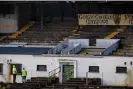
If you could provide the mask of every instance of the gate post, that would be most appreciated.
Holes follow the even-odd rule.
[[[61,83],[62,85],[63,79],[63,65],[61,63],[60,70],[59,79],[59,83]]]
[[[86,87],[88,84],[88,72],[86,72]]]

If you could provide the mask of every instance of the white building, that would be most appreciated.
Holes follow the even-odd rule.
[[[12,60],[11,63],[14,64],[22,64],[22,67],[26,68],[26,69],[28,73],[28,77],[26,78],[30,79],[30,77],[49,77],[49,72],[57,68],[62,64],[65,65],[73,65],[74,67],[74,77],[86,77],[86,72],[88,72],[88,78],[93,78],[91,77],[97,78],[101,78],[103,83],[103,85],[126,85],[127,82],[130,86],[131,85],[133,84],[133,67],[132,65],[133,61],[133,57],[126,57],[106,56],[100,57],[82,56],[54,56],[42,55],[38,56],[30,55],[7,55],[1,54],[0,57],[0,63],[3,64],[3,73],[1,70],[0,81],[2,81],[7,82],[8,78],[8,67],[7,60],[11,59]],[[44,71],[39,71],[39,69],[37,69],[37,65],[41,65],[45,68],[42,69],[40,69]],[[21,82],[21,77],[19,74],[17,77],[17,82]],[[95,71],[92,69],[89,70],[89,66],[95,66],[96,70]],[[119,68],[116,68],[117,67]]]

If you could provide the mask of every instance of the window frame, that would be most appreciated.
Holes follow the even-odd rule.
[[[1,65],[0,69],[1,67],[0,75],[3,75],[3,63],[0,63],[0,67]]]
[[[17,66],[16,65],[20,65],[20,68],[21,70],[18,69],[17,67],[16,67],[17,68],[17,75],[21,75],[21,72],[22,72],[22,64],[19,63],[12,63],[12,64],[10,64],[10,74],[13,75],[13,71],[12,71],[13,65]],[[19,70],[19,71],[18,71]]]
[[[47,71],[47,65],[37,65],[36,67],[36,71],[42,72],[40,71],[45,72]],[[45,70],[39,70],[39,66],[45,67]]]
[[[100,71],[99,70],[99,66],[89,66],[89,68],[88,72],[93,73],[99,73]],[[97,71],[92,70],[91,67],[97,67]]]
[[[127,67],[121,66],[116,66],[116,74],[117,73],[123,74],[121,73],[126,74],[127,72]],[[126,71],[120,72],[120,70],[119,72],[117,68],[126,68]]]

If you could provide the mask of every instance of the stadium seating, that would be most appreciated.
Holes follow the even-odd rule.
[[[112,32],[111,34],[104,38],[105,39],[110,39],[116,36],[116,34],[117,36],[119,32]]]
[[[9,84],[10,86],[6,89],[40,89],[49,85],[55,84],[59,82],[57,81],[60,79],[56,78],[55,78],[50,81],[49,82],[49,78],[47,77],[33,77],[25,83],[21,83]]]
[[[42,89],[54,89],[52,88],[57,89],[62,89],[63,87],[63,89],[67,88],[70,89],[74,89],[79,88],[80,89],[80,87],[86,86],[86,78],[71,78],[71,79],[67,81],[62,83],[63,84],[54,84],[51,86],[47,86],[44,88]],[[101,79],[99,78],[88,78],[88,85],[101,85]]]
[[[132,89],[132,87],[128,87],[118,86],[101,86],[101,82],[102,83],[100,78],[88,78],[88,83],[86,86],[86,78],[71,78],[71,79],[66,82],[65,82],[62,84],[54,84],[51,86],[47,86],[41,89],[126,89],[124,88],[128,89]]]
[[[76,22],[71,22],[67,23],[69,22],[56,23],[52,23],[44,24],[44,29],[42,29],[44,30],[40,29],[40,23],[38,22],[36,22],[34,26],[30,27],[27,31],[23,32],[23,29],[20,34],[16,36],[16,34],[11,36],[9,36],[9,38],[3,41],[2,40],[2,44],[4,41],[4,43],[17,42],[25,42],[29,44],[40,43],[50,43],[47,45],[57,45],[59,42],[60,41],[64,40],[62,39],[68,37],[71,35],[72,35],[72,29],[76,26]],[[18,31],[17,33],[19,33]]]
[[[83,50],[79,53],[83,55],[84,55],[88,54],[86,55],[101,55],[99,53],[105,49],[99,49],[95,47],[96,41],[96,39],[113,38],[112,37],[118,33],[113,31],[115,31],[115,29],[113,29],[109,28],[111,27],[106,27],[106,28],[103,26],[84,26],[81,30],[80,28],[80,32],[79,30],[76,34],[72,34],[74,35],[70,38],[80,38],[78,39],[82,38],[80,39],[84,38],[87,39],[87,37],[90,41],[89,44],[91,44],[89,45],[93,47],[92,48],[86,49],[81,49]]]
[[[34,22],[30,22],[30,23],[15,33],[10,36],[7,36],[12,39],[18,38],[16,37],[21,34],[27,30],[28,30],[29,27],[33,25]]]
[[[124,56],[133,56],[133,39],[132,35],[133,37],[133,32],[120,32],[122,33],[118,33],[120,34],[115,37],[117,39],[121,39],[121,46],[116,52],[115,51],[113,55]]]
[[[0,38],[0,42],[1,41],[7,37],[5,36],[1,36]]]
[[[24,84],[22,83],[8,84],[6,87],[6,89],[126,89],[124,88],[128,89],[132,89],[132,87],[114,86],[101,86],[101,82],[102,83],[100,78],[88,78],[88,85],[86,82],[86,78],[72,78],[66,82],[62,83],[64,84],[59,84],[58,80],[60,79],[56,78],[54,79],[50,82],[49,83],[49,78],[45,77],[33,77],[25,83]]]
[[[106,37],[114,31],[114,29],[110,29],[109,27],[104,28],[103,26],[84,26],[81,30],[80,28],[80,32],[79,30],[76,35],[75,33],[73,38],[88,38],[92,40],[90,44],[95,45],[95,42],[93,42],[97,39],[102,39]]]

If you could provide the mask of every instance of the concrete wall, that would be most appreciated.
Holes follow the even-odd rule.
[[[120,40],[118,39],[96,39],[96,47],[99,48],[108,48],[109,47],[118,41]]]
[[[69,39],[68,42],[69,47],[70,45],[69,49],[70,48],[75,44],[81,44],[81,47],[84,48],[88,48],[89,46],[89,39]]]
[[[17,20],[15,19],[15,15],[13,14],[8,14],[4,16],[2,15],[0,15],[0,33],[13,33],[17,31],[18,29],[17,24]]]
[[[23,55],[0,55],[0,63],[3,63],[4,65],[4,75],[0,75],[0,80],[1,80],[6,82],[7,76],[7,67],[6,60],[8,59],[12,59],[12,62],[15,63],[20,63],[27,69],[28,73],[28,78],[37,76],[48,76],[49,71],[53,70],[54,69],[59,67],[59,60],[70,61],[74,60],[76,61],[75,68],[75,74],[74,72],[75,77],[86,77],[86,73],[89,69],[89,66],[99,66],[100,72],[98,73],[90,73],[89,72],[88,77],[99,77],[103,79],[103,84],[106,85],[124,85],[126,81],[125,82],[126,78],[130,84],[131,82],[132,84],[133,80],[132,77],[133,73],[129,74],[131,73],[124,74],[120,73],[116,73],[116,66],[126,66],[128,69],[128,71],[133,69],[131,65],[130,66],[130,61],[132,61],[133,57],[51,57],[41,56]],[[41,65],[47,65],[47,72],[40,72],[36,71],[36,66],[40,64]],[[21,82],[21,76],[17,76],[17,82]],[[127,65],[124,65],[124,62],[127,62]],[[130,79],[127,79],[128,77]],[[64,60],[65,59],[67,60]]]

